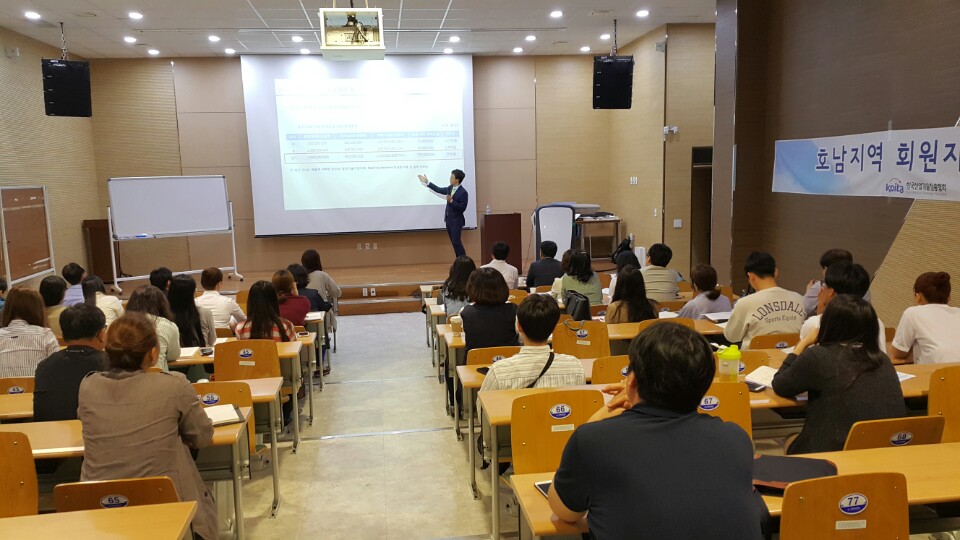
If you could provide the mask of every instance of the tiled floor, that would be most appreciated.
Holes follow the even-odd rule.
[[[478,475],[483,500],[474,500],[469,487],[469,468],[466,442],[458,442],[452,430],[452,420],[445,414],[443,387],[438,383],[425,340],[421,313],[341,317],[337,353],[333,355],[333,370],[323,391],[315,394],[316,419],[313,426],[304,425],[299,453],[291,454],[289,443],[280,446],[281,492],[283,499],[277,518],[269,518],[272,485],[269,468],[254,471],[254,479],[244,481],[244,515],[248,539],[424,539],[487,535],[490,529],[488,476]],[[503,531],[516,530],[516,518],[503,514]]]

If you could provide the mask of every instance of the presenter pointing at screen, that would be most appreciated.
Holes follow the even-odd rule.
[[[446,196],[447,203],[445,209],[444,219],[449,237],[457,258],[466,254],[461,239],[461,233],[465,223],[464,213],[468,203],[468,194],[461,184],[465,176],[463,170],[455,169],[451,173],[449,186],[440,187],[430,182],[425,175],[417,175],[422,184],[437,193]]]

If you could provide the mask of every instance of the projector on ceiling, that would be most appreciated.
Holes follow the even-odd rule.
[[[321,9],[317,12],[321,23],[321,51],[325,59],[334,60],[384,60],[385,50],[381,24],[383,11],[379,8]]]

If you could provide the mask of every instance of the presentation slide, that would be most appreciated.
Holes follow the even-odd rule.
[[[472,58],[454,56],[389,56],[383,61],[333,62],[314,57],[264,56],[241,57],[253,193],[255,233],[259,236],[443,229],[444,198],[422,186],[416,176],[423,173],[438,186],[449,185],[450,170],[463,169],[467,175],[464,186],[472,196],[465,216],[467,228],[477,226],[474,181]]]

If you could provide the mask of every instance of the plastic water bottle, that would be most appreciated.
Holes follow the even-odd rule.
[[[488,204],[487,203],[485,210],[485,214],[489,215],[490,213],[491,215],[491,206]]]
[[[738,380],[739,368],[741,360],[741,352],[737,345],[732,345],[718,353],[718,365],[719,380],[722,382],[735,382]]]

